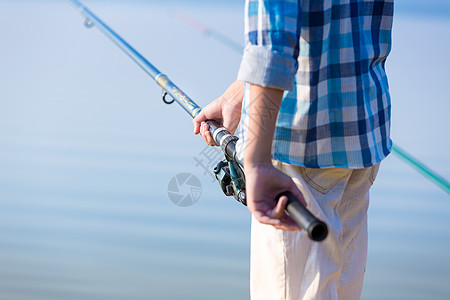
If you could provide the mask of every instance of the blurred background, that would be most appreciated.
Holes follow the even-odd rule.
[[[0,299],[249,299],[249,239],[250,215],[246,208],[221,194],[220,188],[198,160],[212,167],[201,138],[194,136],[190,118],[178,105],[168,106],[161,101],[161,91],[143,71],[95,28],[88,30],[83,26],[83,19],[68,1],[0,0]],[[450,294],[450,196],[392,154],[384,162],[371,194],[369,257],[362,299],[448,299]],[[202,106],[219,96],[236,77],[241,55],[183,22],[173,13],[180,12],[205,23],[243,46],[243,1],[175,1],[169,0],[113,1],[85,0],[85,4]],[[446,0],[396,0],[393,52],[387,63],[393,106],[392,138],[394,142],[446,178],[450,178],[449,131],[450,44],[447,37],[450,31],[450,3]],[[190,207],[177,207],[168,197],[168,183],[179,173],[190,173],[200,180],[201,186],[198,202]],[[184,185],[178,193],[190,192]]]

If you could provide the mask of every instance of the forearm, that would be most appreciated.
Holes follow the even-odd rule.
[[[271,160],[272,142],[274,134],[277,117],[283,95],[283,91],[278,89],[264,87],[257,85],[251,85],[250,88],[249,119],[248,138],[247,144],[244,155],[244,162],[245,168],[251,168],[254,166],[271,164]]]
[[[240,110],[242,106],[244,91],[244,87],[245,83],[242,81],[236,80],[229,86],[225,92],[221,97],[222,97],[224,101],[223,105],[229,105]]]

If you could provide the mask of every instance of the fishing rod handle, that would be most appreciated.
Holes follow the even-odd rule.
[[[216,121],[212,120],[207,120],[206,122],[209,126],[209,130],[215,142],[219,145],[226,156],[234,160],[239,163],[241,167],[243,167],[243,163],[239,158],[236,151],[236,143],[239,138],[232,134],[229,130],[224,127],[220,127],[220,126]]]
[[[326,238],[328,233],[328,229],[326,224],[315,217],[290,191],[286,191],[281,193],[276,197],[277,201],[283,196],[287,196],[288,199],[285,210],[292,219],[304,230],[305,230],[310,238],[315,241],[322,241]]]
[[[277,202],[281,196],[287,196],[288,200],[285,210],[288,214],[302,229],[306,231],[311,239],[315,241],[321,241],[325,239],[328,233],[327,225],[318,219],[308,210],[301,203],[291,192],[285,191],[276,197]],[[214,140],[222,149],[225,154],[239,163],[243,168],[243,163],[237,159],[236,146],[237,137],[231,134],[229,130],[219,125],[216,121],[210,120],[205,121],[209,126],[209,130]]]

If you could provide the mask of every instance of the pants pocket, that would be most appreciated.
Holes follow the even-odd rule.
[[[315,169],[300,167],[300,172],[305,181],[313,188],[321,193],[325,194],[331,189],[339,182],[347,178],[351,175],[351,169],[334,168],[320,169]]]

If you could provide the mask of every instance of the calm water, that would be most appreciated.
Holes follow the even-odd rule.
[[[149,78],[98,31],[85,29],[79,14],[64,1],[0,1],[0,251],[0,299],[248,299],[249,239],[250,216],[247,210],[221,194],[219,188],[195,161],[205,148],[199,138],[193,136],[190,119],[177,105],[167,106],[160,99],[160,91]],[[448,299],[450,295],[450,197],[392,155],[385,162],[373,190],[370,214],[370,249],[363,299]],[[234,80],[241,56],[174,19],[170,13],[176,8],[234,37],[241,37],[242,16],[240,3],[217,6],[200,1],[190,5],[175,3],[85,1],[93,10],[203,106],[216,97]],[[394,50],[388,64],[393,101],[393,137],[395,142],[422,160],[445,177],[450,178],[450,163],[448,135],[450,102],[448,96],[449,44],[441,37],[448,36],[450,22],[443,11],[449,7],[445,2],[434,1],[442,8],[437,16],[427,10],[420,15],[415,7],[399,1],[399,10],[395,25]],[[191,172],[203,183],[200,201],[191,208],[178,208],[167,197],[167,186],[172,177],[183,172]]]

